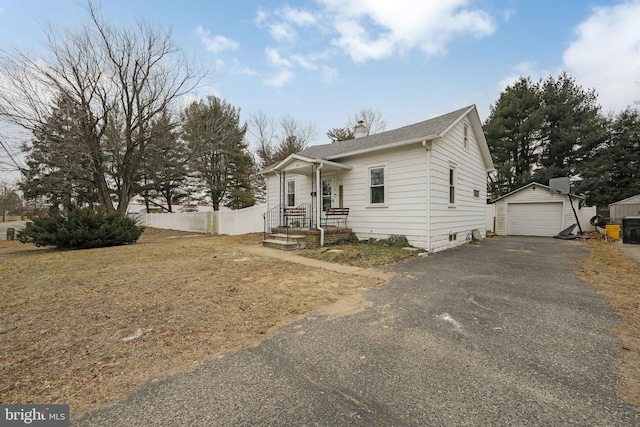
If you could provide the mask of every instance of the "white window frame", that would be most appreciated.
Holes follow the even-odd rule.
[[[463,144],[465,149],[468,149],[469,147],[469,125],[466,123],[464,123],[463,128]]]
[[[454,162],[449,162],[448,177],[448,187],[449,191],[447,193],[448,195],[449,207],[453,208],[456,207],[457,193],[457,183],[458,179],[457,175],[457,166]]]
[[[366,187],[367,195],[366,194],[367,205],[365,206],[374,208],[379,207],[388,207],[388,195],[389,183],[388,166],[388,162],[375,164],[366,165],[367,169],[366,181],[367,183]],[[383,169],[383,185],[382,183],[384,201],[381,203],[372,203],[372,195],[371,172],[377,169]]]
[[[286,207],[295,207],[296,195],[296,184],[295,179],[287,179],[285,185],[285,201]],[[293,182],[293,193],[289,193],[289,184]],[[289,196],[292,195],[293,197],[293,204],[289,204]]]

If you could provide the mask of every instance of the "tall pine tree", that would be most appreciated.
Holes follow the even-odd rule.
[[[636,195],[640,193],[640,111],[629,108],[617,115],[608,119],[606,137],[603,142],[593,145],[586,155],[584,161],[579,167],[580,176],[581,180],[576,184],[576,191],[586,194],[589,203],[599,206],[606,206],[611,203]]]
[[[239,198],[239,194],[243,194],[251,187],[247,182],[247,172],[253,160],[248,151],[248,147],[244,139],[247,128],[246,124],[241,124],[240,117],[240,109],[236,108],[229,103],[214,96],[209,96],[206,101],[193,102],[184,112],[182,119],[184,137],[192,154],[191,167],[195,173],[198,180],[202,183],[215,211],[219,210],[221,205],[227,204],[232,193],[237,196],[231,196],[231,202],[234,207],[243,207],[252,205],[252,196]]]
[[[536,150],[540,142],[540,138],[543,115],[538,85],[533,84],[530,79],[522,77],[515,83],[507,87],[501,94],[495,105],[491,107],[491,113],[484,126],[486,136],[496,169],[496,174],[490,185],[489,192],[494,198],[508,193],[532,181],[532,171],[538,160],[538,154]]]
[[[584,158],[585,151],[599,142],[603,135],[603,122],[595,91],[584,89],[576,83],[574,79],[565,72],[556,78],[550,77],[540,83],[540,93],[544,114],[544,120],[541,130],[541,146],[540,167],[535,171],[534,178],[537,182],[546,184],[551,178],[564,177],[573,177],[576,173],[576,167]]]

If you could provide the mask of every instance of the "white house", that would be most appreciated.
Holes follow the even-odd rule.
[[[438,117],[390,131],[329,144],[313,146],[290,156],[263,172],[267,181],[267,217],[282,216],[285,207],[301,207],[307,213],[303,223],[314,229],[324,230],[325,213],[329,207],[349,207],[348,226],[360,239],[373,238],[387,238],[392,235],[404,235],[413,246],[435,252],[462,244],[474,234],[485,238],[486,216],[487,174],[494,169],[476,106],[470,106]]]
[[[589,217],[595,215],[595,208],[583,209],[580,202],[585,198],[581,196],[562,194],[557,190],[548,186],[533,182],[492,201],[495,211],[495,234],[500,235],[541,236],[554,236],[566,228],[576,223],[576,214],[579,214],[580,223],[585,231],[593,229],[589,224]]]

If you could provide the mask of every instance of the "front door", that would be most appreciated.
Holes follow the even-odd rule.
[[[334,193],[333,195],[334,183],[334,177],[328,177],[326,178],[322,178],[322,212],[326,211],[328,207],[329,208],[333,206],[333,201]]]

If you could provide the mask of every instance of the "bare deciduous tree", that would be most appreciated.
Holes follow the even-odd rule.
[[[279,120],[277,130],[274,120],[270,118],[263,112],[259,112],[251,116],[248,122],[248,133],[252,136],[257,156],[259,160],[260,167],[264,168],[282,160],[291,154],[297,153],[305,148],[317,137],[318,133],[314,125],[310,122],[304,123],[290,116],[285,116]]]
[[[196,87],[206,74],[192,67],[172,40],[171,32],[142,21],[133,29],[120,28],[104,21],[95,5],[89,1],[86,7],[89,21],[80,28],[59,30],[51,26],[44,30],[46,57],[38,59],[20,51],[0,51],[0,118],[30,131],[41,129],[46,126],[54,110],[57,100],[64,99],[74,105],[78,144],[69,144],[70,154],[89,161],[84,163],[95,187],[101,207],[107,211],[116,210],[124,215],[138,177],[145,148],[154,141],[149,138],[151,123],[176,100]],[[117,141],[118,163],[109,163],[114,158],[105,152],[107,144],[112,151]],[[107,133],[118,130],[119,136],[106,143]]]
[[[254,146],[254,150],[257,156],[259,167],[263,168],[272,163],[274,155],[275,149],[273,145],[273,141],[275,137],[275,124],[273,119],[269,117],[263,111],[259,111],[251,115],[250,116],[247,125],[247,132],[251,137]]]
[[[363,121],[368,131],[367,135],[370,135],[386,131],[386,120],[382,117],[382,113],[378,110],[367,107],[368,108],[363,108],[352,116],[347,122],[346,128],[353,132],[355,127],[359,121]]]

